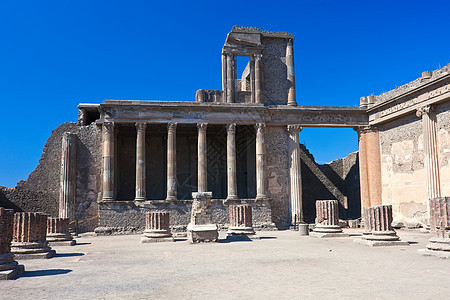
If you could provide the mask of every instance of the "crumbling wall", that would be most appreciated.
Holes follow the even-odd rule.
[[[263,96],[264,102],[268,105],[287,105],[288,92],[289,88],[287,77],[286,55],[287,41],[286,39],[269,38],[262,38],[262,42],[264,45],[262,60],[263,86]],[[285,78],[284,80],[280,80],[280,78]]]

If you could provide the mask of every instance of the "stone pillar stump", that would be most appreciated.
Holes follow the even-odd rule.
[[[445,258],[450,258],[450,197],[438,197],[430,199],[430,229],[431,237],[427,246],[427,249],[420,249],[419,252],[424,255],[431,255],[440,257]]]
[[[11,244],[13,233],[14,211],[11,209],[6,209],[0,206],[0,280],[5,280],[14,279],[24,272],[24,266],[17,263],[14,259],[15,257],[13,253],[11,253]]]
[[[41,213],[19,212],[14,215],[13,241],[11,246],[11,252],[15,255],[17,259],[38,259],[51,258],[57,253],[49,247],[46,240],[47,226],[47,215]]]
[[[365,229],[365,234],[362,238],[353,240],[355,243],[359,243],[364,244],[368,246],[400,246],[409,245],[409,243],[404,241],[400,241],[400,239],[391,225],[393,220],[392,213],[392,205],[377,205],[372,207],[365,209],[364,223]]]
[[[234,204],[229,206],[229,217],[230,225],[227,232],[228,236],[249,238],[252,239],[259,239],[254,230],[252,224],[252,206],[248,204]]]
[[[146,227],[143,234],[141,238],[141,243],[167,242],[175,242],[170,231],[170,217],[169,212],[157,211],[151,211],[145,213]]]
[[[212,208],[211,204],[212,192],[193,192],[192,195],[194,200],[192,205],[191,216],[191,220],[187,228],[187,233],[188,239],[191,243],[210,242],[216,242],[218,238],[218,226],[212,223]]]
[[[345,237],[349,235],[343,232],[339,224],[339,205],[337,200],[316,200],[316,214],[315,227],[313,231],[308,235],[315,237],[321,238],[332,237]]]
[[[69,231],[69,218],[47,218],[47,237],[46,239],[50,246],[72,246],[76,244],[76,242],[73,238]]]

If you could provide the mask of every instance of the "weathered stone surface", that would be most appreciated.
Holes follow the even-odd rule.
[[[170,231],[170,221],[168,212],[156,211],[146,212],[145,216],[146,222],[146,228],[143,235],[141,239],[141,243],[147,243],[169,241],[174,241],[174,240]]]
[[[349,235],[343,232],[339,224],[339,206],[337,200],[316,200],[316,214],[315,227],[313,231],[309,235],[313,237],[323,238],[332,237],[344,237]]]
[[[212,224],[212,215],[211,202],[212,192],[197,192],[193,194],[194,201],[192,205],[191,220],[187,228],[187,232],[188,240],[192,243],[209,242],[213,242],[217,241],[218,237],[218,228],[216,224]]]
[[[15,256],[11,252],[11,244],[13,233],[14,211],[10,209],[6,209],[0,206],[0,280],[5,280],[14,279],[18,277],[24,270],[23,265],[20,265],[14,260]]]
[[[40,213],[18,212],[14,216],[13,240],[11,246],[11,252],[15,255],[17,259],[27,259],[46,258],[50,258],[54,256],[56,252],[49,247],[46,240],[47,228],[47,215]]]
[[[256,238],[256,234],[253,228],[252,221],[252,209],[251,205],[247,204],[242,204],[238,205],[229,205],[229,213],[230,225],[227,232],[228,235],[246,235],[252,239]]]
[[[47,235],[46,239],[50,246],[72,246],[76,244],[76,242],[73,238],[69,231],[69,218],[47,218]]]

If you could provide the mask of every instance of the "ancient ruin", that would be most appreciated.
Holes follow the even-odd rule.
[[[141,243],[166,242],[173,242],[174,240],[170,231],[170,217],[168,212],[156,211],[152,211],[150,212],[146,212],[145,218],[146,222],[146,227],[144,231],[143,235],[141,239]]]
[[[197,192],[192,194],[194,199],[192,206],[191,220],[187,228],[187,235],[188,239],[191,243],[208,242],[213,242],[217,241],[218,237],[218,226],[213,223],[212,219],[211,192]]]
[[[345,237],[349,235],[345,233],[344,234],[339,223],[339,214],[338,210],[339,208],[337,200],[317,200],[316,203],[316,216],[315,227],[313,231],[309,235],[313,237],[323,238],[330,237]]]
[[[14,260],[15,256],[11,252],[11,243],[13,235],[14,211],[11,209],[5,209],[0,206],[0,280],[5,280],[14,279],[21,275],[24,271],[24,266],[18,264],[18,262]]]
[[[229,211],[230,215],[229,216],[230,224],[227,232],[228,236],[236,237],[236,236],[248,238],[253,239],[259,239],[259,237],[256,233],[253,228],[252,221],[252,206],[248,204],[239,204],[237,205],[229,205]]]
[[[69,231],[69,218],[47,218],[47,235],[46,239],[50,246],[72,246],[76,244],[76,242],[73,238]]]

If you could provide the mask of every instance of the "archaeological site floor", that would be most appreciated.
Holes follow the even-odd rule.
[[[428,235],[415,231],[398,230],[398,234],[404,240],[411,242],[410,246],[388,247],[368,247],[353,243],[355,230],[346,230],[350,237],[322,239],[303,237],[292,231],[259,232],[260,240],[225,242],[225,232],[220,233],[220,243],[190,245],[180,238],[174,243],[139,244],[140,235],[97,237],[89,236],[77,238],[78,245],[71,247],[54,247],[58,253],[56,257],[46,260],[23,260],[26,272],[17,280],[0,282],[1,299],[213,299],[430,299],[447,299],[450,294],[450,260],[421,256],[416,252],[427,244]]]

